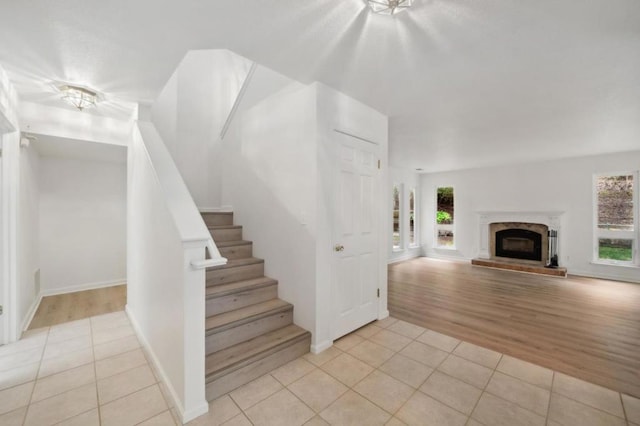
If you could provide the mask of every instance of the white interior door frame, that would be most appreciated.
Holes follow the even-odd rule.
[[[0,233],[2,246],[0,250],[0,290],[2,299],[3,313],[0,317],[0,344],[12,343],[19,338],[17,316],[17,261],[16,257],[17,249],[17,201],[18,179],[19,143],[20,135],[18,129],[14,128],[8,120],[0,112],[0,139],[2,167],[0,169],[1,176],[0,183]]]
[[[335,168],[333,172],[333,187],[336,194],[332,236],[334,254],[333,258],[331,295],[332,305],[331,336],[335,339],[372,320],[382,317],[380,304],[376,290],[386,289],[386,283],[381,282],[386,279],[386,275],[380,273],[379,267],[382,251],[379,246],[387,239],[382,238],[381,217],[379,212],[384,211],[383,182],[380,167],[380,144],[348,131],[334,129],[334,137]],[[356,147],[354,162],[363,161],[370,165],[373,188],[369,219],[372,223],[372,235],[351,238],[347,235],[341,235],[343,225],[338,217],[345,213],[342,209],[344,202],[337,190],[342,185],[339,181],[339,175],[344,172],[343,155],[350,155],[343,150],[347,140]],[[350,296],[355,297],[359,294],[361,306],[367,306],[358,314],[355,308],[349,315],[340,304],[349,292],[345,288],[345,276],[350,274],[349,279],[363,286],[351,290]],[[364,243],[369,247],[371,259],[366,260],[358,259],[358,256],[367,250],[359,244]],[[346,258],[353,262],[351,266],[355,270],[350,272],[345,270]],[[362,181],[359,181],[358,195],[363,197]],[[354,218],[358,220],[367,219],[363,216]],[[365,279],[370,272],[372,279]],[[346,319],[350,314],[354,321]],[[359,229],[359,224],[355,224],[355,230]],[[385,303],[383,311],[387,312]],[[362,267],[367,262],[368,267]],[[360,166],[354,165],[356,170]],[[341,250],[336,248],[344,246]]]

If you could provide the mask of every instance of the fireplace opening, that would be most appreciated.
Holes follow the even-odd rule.
[[[542,234],[534,231],[523,229],[504,229],[495,233],[495,256],[502,257],[538,261],[542,261],[543,252],[542,247]]]

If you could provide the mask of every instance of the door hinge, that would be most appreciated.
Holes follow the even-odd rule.
[[[0,305],[0,315],[4,314],[3,313],[3,305]]]
[[[378,287],[377,292],[377,296],[379,299],[380,295],[380,290]]]
[[[381,167],[381,161],[382,160],[378,159],[378,169],[382,168]]]

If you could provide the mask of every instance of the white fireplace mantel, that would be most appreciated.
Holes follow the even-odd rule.
[[[488,259],[491,257],[490,251],[489,230],[490,223],[507,222],[517,222],[542,224],[548,226],[550,230],[560,231],[561,227],[561,218],[564,212],[560,211],[513,211],[509,212],[501,211],[477,211],[479,223],[479,238],[478,240],[480,244],[478,257]]]

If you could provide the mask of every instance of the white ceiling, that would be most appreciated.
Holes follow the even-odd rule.
[[[85,84],[104,92],[109,102],[98,112],[103,114],[134,101],[151,102],[188,49],[227,48],[302,82],[321,81],[362,101],[390,116],[390,156],[392,165],[435,171],[488,166],[502,163],[640,149],[640,0],[415,0],[412,10],[394,17],[371,15],[362,0],[132,0],[2,0],[0,7],[0,63],[8,71],[23,100],[50,104],[60,102],[50,89],[50,81],[67,81]]]

